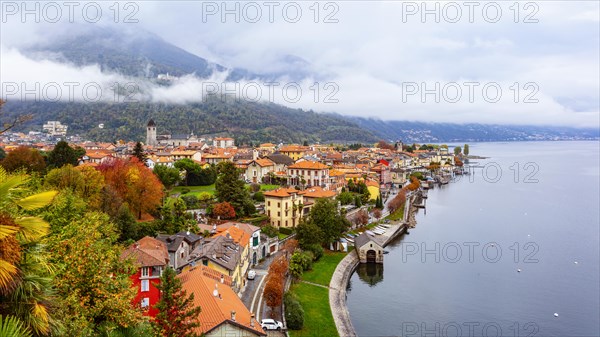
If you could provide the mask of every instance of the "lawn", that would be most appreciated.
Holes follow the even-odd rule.
[[[207,192],[211,194],[214,194],[215,189],[215,185],[213,183],[212,185],[202,186],[179,186],[175,187],[170,191],[170,195],[178,193],[181,195],[194,195],[198,196],[199,194],[203,192]],[[191,191],[185,194],[181,194],[184,189],[188,189]]]
[[[404,204],[403,206],[399,208],[393,213],[387,216],[386,219],[388,219],[394,221],[398,221],[403,219],[404,211]]]
[[[303,280],[323,285],[328,286],[332,275],[339,262],[343,259],[346,253],[336,252],[337,253],[330,252],[326,252],[321,258],[321,259],[314,264],[312,270],[304,273],[302,277]]]
[[[328,289],[306,283],[298,282],[292,286],[290,290],[296,295],[304,310],[304,326],[302,330],[289,330],[290,337],[311,336],[339,336],[330,310]],[[302,280],[328,286],[337,265],[346,254],[340,253],[326,252],[320,260],[313,265],[313,270],[303,274]]]
[[[276,189],[280,187],[279,185],[269,184],[261,184],[260,186],[260,190],[263,191],[267,191]]]
[[[304,310],[304,326],[302,330],[288,330],[290,337],[305,337],[325,336],[330,337],[339,336],[330,310],[329,301],[328,289],[304,283],[297,283],[290,288],[295,293]]]

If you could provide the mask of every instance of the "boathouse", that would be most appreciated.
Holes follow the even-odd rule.
[[[354,239],[356,252],[361,263],[383,263],[383,246],[376,238],[372,237],[365,233],[363,233]]]

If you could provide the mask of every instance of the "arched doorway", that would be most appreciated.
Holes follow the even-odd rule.
[[[257,256],[256,252],[253,252],[252,263],[254,265],[258,264],[257,263]]]
[[[366,256],[367,263],[375,263],[377,260],[377,254],[375,250],[368,250]]]
[[[261,258],[265,258],[266,256],[266,248],[264,245],[262,248],[262,254]]]

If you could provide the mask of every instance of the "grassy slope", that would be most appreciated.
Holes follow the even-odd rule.
[[[290,337],[325,336],[339,336],[330,310],[328,289],[310,284],[300,282],[291,286],[291,291],[295,293],[299,300],[305,312],[305,317],[304,328],[301,330],[289,330]],[[345,255],[344,253],[335,253],[327,252],[320,260],[313,265],[313,270],[305,273],[302,277],[302,280],[316,283],[328,286],[337,265]]]

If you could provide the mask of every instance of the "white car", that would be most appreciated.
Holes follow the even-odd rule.
[[[271,319],[265,319],[261,320],[261,328],[263,328],[265,330],[279,330],[283,329],[283,324],[282,322]]]
[[[249,270],[247,275],[247,279],[250,280],[254,280],[256,275],[256,272],[253,270]]]

